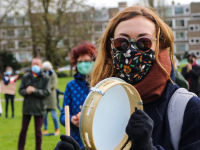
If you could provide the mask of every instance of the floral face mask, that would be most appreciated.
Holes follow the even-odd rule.
[[[150,49],[144,52],[139,52],[139,51],[135,45],[134,43],[131,43],[130,47],[127,51],[123,52],[120,52],[118,51],[114,48],[112,48],[113,52],[113,64],[115,69],[115,73],[122,79],[128,83],[133,84],[131,85],[139,83],[144,78],[151,68],[153,63],[155,59],[155,53],[154,51]]]

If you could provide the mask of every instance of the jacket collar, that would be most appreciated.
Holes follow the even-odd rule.
[[[147,114],[153,119],[154,123],[154,127],[155,127],[160,123],[163,121],[164,115],[167,110],[168,103],[172,95],[178,88],[179,87],[175,84],[175,72],[172,64],[171,63],[172,69],[171,74],[170,76],[172,80],[174,83],[174,85],[169,79],[166,86],[160,98],[157,100],[153,102],[148,104],[144,104],[144,109]]]
[[[81,81],[85,80],[85,76],[81,75],[78,71],[75,75],[74,73],[74,78],[78,80],[83,80]]]

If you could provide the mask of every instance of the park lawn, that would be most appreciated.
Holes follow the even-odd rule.
[[[22,105],[23,101],[15,101],[15,117],[13,120],[11,117],[11,110],[9,106],[9,108],[8,119],[5,119],[5,114],[4,112],[0,118],[0,140],[1,142],[0,146],[0,150],[17,150],[17,145],[20,131],[21,127],[22,115]],[[27,134],[26,142],[25,146],[25,150],[34,150],[35,148],[35,136],[34,123],[34,119],[32,116],[29,126]],[[42,143],[42,150],[53,150],[55,147],[58,141],[60,141],[59,136],[43,136]],[[48,119],[49,123],[49,132],[54,132],[54,128],[53,121],[50,114],[49,115]],[[65,129],[59,122],[61,133],[61,134],[65,134]],[[2,102],[3,111],[5,111],[4,106],[5,108],[5,102]],[[58,120],[60,115],[60,114],[58,110],[57,109],[58,115]],[[43,131],[43,126],[42,129]]]
[[[23,101],[15,101],[15,117],[13,120],[11,117],[11,106],[9,105],[8,115],[8,119],[5,119],[5,112],[4,114],[5,108],[5,102],[2,102],[3,113],[1,117],[0,118],[0,139],[1,143],[0,146],[0,150],[16,150],[20,131],[21,127],[22,115],[22,105]],[[35,148],[35,136],[34,123],[34,119],[32,116],[31,121],[28,129],[25,147],[25,150],[34,150]],[[60,139],[59,136],[43,136],[42,146],[42,150],[53,150]],[[64,92],[64,90],[68,81],[72,80],[74,78],[59,78],[58,88],[62,91]],[[52,118],[50,114],[49,115],[48,119],[49,125],[49,132],[54,132],[54,126]],[[60,126],[61,134],[65,134],[65,129],[59,122]],[[62,99],[60,99],[60,106],[62,106]],[[59,120],[60,113],[57,109],[58,114],[58,118]],[[17,93],[16,96],[17,98]],[[42,129],[43,131],[43,126]]]
[[[58,78],[58,86],[57,86],[60,91],[64,92],[65,90],[65,89],[67,82],[68,82],[74,78],[72,77],[65,77],[61,78]],[[17,80],[17,88],[15,98],[22,98],[22,97],[19,93],[18,91],[21,81],[22,80]],[[1,93],[1,99],[4,99],[4,94]]]

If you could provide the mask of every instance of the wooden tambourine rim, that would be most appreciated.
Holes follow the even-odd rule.
[[[87,147],[88,150],[95,150],[97,149],[93,138],[93,122],[96,109],[99,102],[103,95],[102,95],[96,91],[91,91],[87,97],[82,108],[80,120],[80,126],[79,124],[80,131],[80,135],[83,143],[85,147]],[[143,110],[142,101],[139,94],[135,88],[131,85],[118,78],[112,77],[111,78],[107,78],[103,80],[94,87],[105,93],[108,90],[112,87],[117,85],[121,85],[124,89],[128,95],[130,104],[130,116],[134,111],[135,113],[135,108],[142,110]],[[119,150],[123,147],[125,148],[122,150],[129,150],[131,146],[131,144],[130,142],[124,147],[124,145],[127,141],[128,140],[128,136],[126,133],[123,139],[120,143],[114,150]],[[87,114],[89,110],[90,108],[89,117]],[[85,122],[87,122],[87,124],[82,124]],[[95,100],[93,100],[94,98],[92,97],[95,97]],[[133,101],[130,100],[134,99],[133,100]],[[92,106],[91,104],[92,101]]]

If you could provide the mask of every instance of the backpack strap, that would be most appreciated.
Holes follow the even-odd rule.
[[[187,90],[183,88],[180,88],[176,90],[171,97],[168,106],[168,117],[170,130],[171,136],[171,141],[173,146],[175,150],[178,150],[179,146],[179,142],[181,137],[181,133],[183,121],[184,114],[186,106],[190,99],[194,96],[196,96],[197,95],[191,92],[188,92]]]

